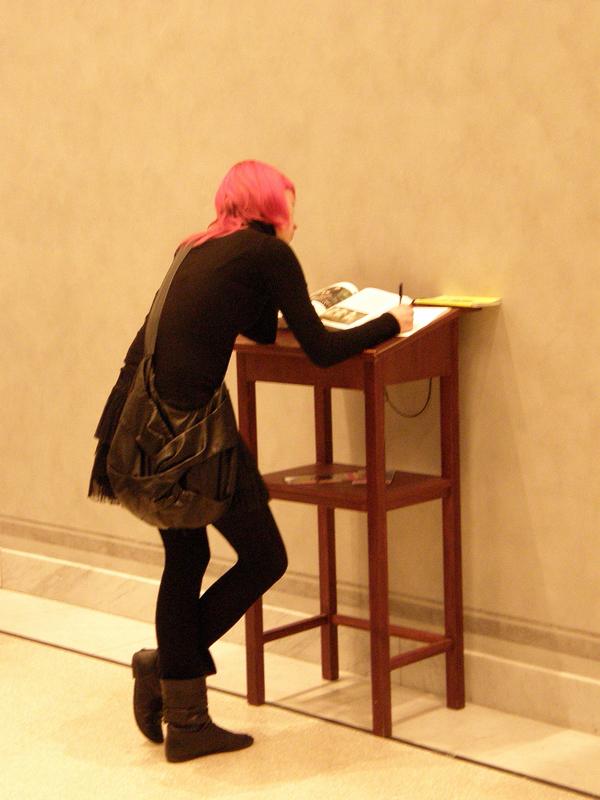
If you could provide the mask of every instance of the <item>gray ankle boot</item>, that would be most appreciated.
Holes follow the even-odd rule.
[[[249,747],[253,742],[253,738],[249,735],[232,733],[219,727],[213,723],[208,713],[206,683],[205,676],[183,680],[161,680],[164,719],[167,724],[167,730],[165,746],[166,757],[169,762],[181,762],[213,753],[237,750]]]
[[[144,649],[134,654],[132,661],[132,667],[134,679],[134,698],[133,703],[135,720],[140,730],[147,738],[156,743],[163,743],[163,735],[161,726],[162,710],[162,699],[158,668],[158,650]]]

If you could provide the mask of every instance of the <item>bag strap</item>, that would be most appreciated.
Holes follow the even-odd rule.
[[[153,355],[156,342],[159,321],[166,298],[173,279],[179,267],[194,245],[180,247],[176,252],[171,267],[166,275],[160,288],[155,297],[150,310],[146,324],[144,342],[144,352],[145,356]]]

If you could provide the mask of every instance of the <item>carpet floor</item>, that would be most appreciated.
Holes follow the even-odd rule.
[[[217,723],[232,730],[247,731],[256,738],[253,747],[236,753],[219,754],[180,764],[166,763],[162,747],[146,741],[134,725],[131,709],[132,683],[130,671],[123,666],[12,636],[0,635],[0,662],[3,709],[3,730],[0,739],[0,797],[21,800],[84,800],[88,798],[162,800],[186,800],[190,798],[213,798],[220,800],[268,800],[381,798],[422,800],[568,800],[582,795],[370,735],[370,734],[269,706],[251,707],[241,698],[215,691],[209,693],[211,715]]]

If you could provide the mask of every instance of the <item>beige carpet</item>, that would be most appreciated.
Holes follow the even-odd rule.
[[[260,800],[384,798],[419,800],[567,800],[581,795],[540,784],[318,720],[266,706],[251,707],[242,699],[211,691],[210,696],[212,718],[228,728],[252,732],[256,742],[250,749],[232,754],[220,754],[182,764],[166,764],[161,746],[148,743],[135,728],[131,712],[132,678],[125,667],[9,636],[0,635],[0,661],[3,715],[0,743],[0,797],[18,800],[62,800],[94,798],[105,800],[182,800],[189,798]]]

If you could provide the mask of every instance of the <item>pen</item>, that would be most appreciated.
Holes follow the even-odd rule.
[[[403,282],[400,282],[398,291],[399,297],[399,303],[402,303],[403,291]]]

